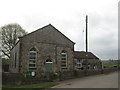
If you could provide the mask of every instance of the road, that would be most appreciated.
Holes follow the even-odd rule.
[[[61,81],[59,85],[52,87],[55,88],[118,88],[118,72],[115,72],[107,74],[102,74],[98,75],[90,76],[80,78],[74,79],[63,81]]]

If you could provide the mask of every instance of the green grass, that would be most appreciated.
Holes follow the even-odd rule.
[[[104,66],[118,66],[118,64],[104,64]],[[120,64],[119,63],[119,65],[120,65]]]
[[[36,84],[28,85],[16,86],[12,87],[14,86],[11,87],[7,86],[3,86],[3,89],[1,90],[9,90],[6,88],[10,88],[8,89],[12,88],[49,88],[53,86],[60,84],[56,82],[45,82],[47,83]],[[13,89],[11,89],[11,90],[12,90]]]

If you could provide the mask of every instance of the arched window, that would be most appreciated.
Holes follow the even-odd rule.
[[[64,51],[62,51],[61,54],[61,69],[67,69],[67,53]]]
[[[30,49],[29,54],[29,69],[32,70],[36,69],[36,64],[37,56],[37,52],[35,48],[31,48],[33,49]]]

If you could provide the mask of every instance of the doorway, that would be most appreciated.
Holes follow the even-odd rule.
[[[45,65],[45,71],[48,72],[53,72],[53,64],[52,60],[46,60]]]
[[[45,67],[46,79],[49,80],[51,79],[53,72],[53,64],[52,60],[46,60],[45,65]]]

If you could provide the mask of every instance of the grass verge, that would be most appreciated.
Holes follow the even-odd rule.
[[[104,66],[118,66],[119,65],[120,67],[120,64],[104,64]]]

